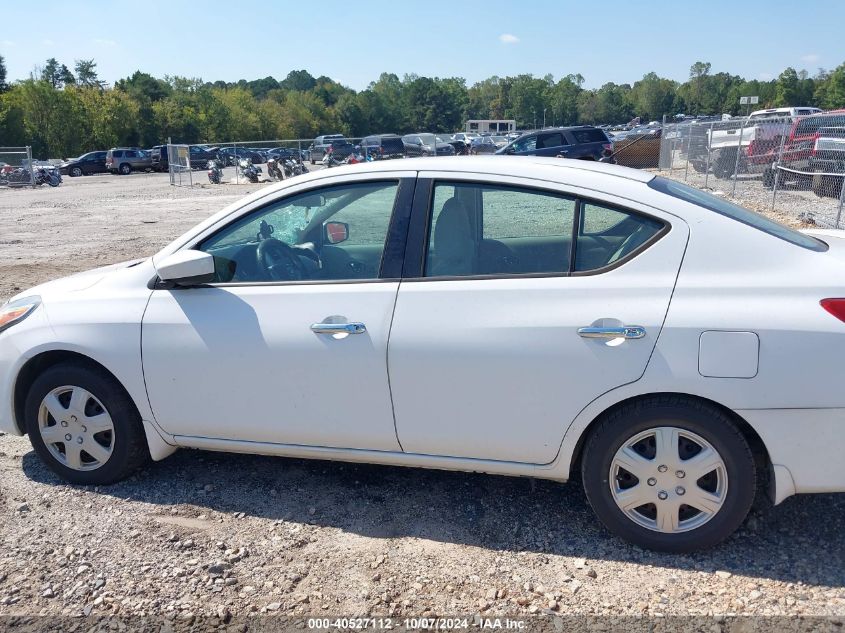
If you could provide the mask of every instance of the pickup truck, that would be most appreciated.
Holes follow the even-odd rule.
[[[813,172],[812,181],[812,189],[815,194],[821,197],[826,196],[841,197],[845,175],[845,126],[841,127],[825,127],[819,128],[811,155],[808,162],[808,171]]]
[[[771,156],[778,151],[781,141],[791,131],[795,117],[808,116],[822,111],[817,108],[803,107],[801,108],[777,108],[754,111],[745,119],[719,122],[715,123],[712,130],[707,132],[707,146],[711,152],[710,163],[713,167],[713,173],[719,178],[729,178],[738,173],[762,173],[771,168],[772,163]]]

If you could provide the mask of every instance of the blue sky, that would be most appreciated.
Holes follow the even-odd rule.
[[[424,2],[365,0],[235,1],[197,0],[188,2],[145,0],[140,2],[94,1],[53,2],[45,0],[36,6],[25,2],[6,2],[0,22],[0,55],[5,56],[10,80],[26,78],[34,66],[53,56],[70,67],[75,59],[95,58],[101,78],[111,83],[139,69],[160,77],[166,74],[229,81],[274,76],[281,80],[290,70],[304,68],[315,76],[327,75],[358,91],[384,71],[432,76],[463,76],[469,84],[492,75],[582,73],[589,89],[607,82],[632,83],[650,71],[679,81],[687,79],[690,65],[697,60],[712,62],[712,72],[726,71],[752,79],[773,79],[788,65],[815,73],[818,67],[833,68],[845,61],[845,0],[813,0],[804,12],[793,3],[777,0],[709,0],[705,2],[627,2],[620,0],[508,2],[501,0],[428,0]]]

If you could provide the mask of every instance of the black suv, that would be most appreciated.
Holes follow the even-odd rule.
[[[372,156],[376,159],[401,158],[405,157],[405,148],[401,137],[395,134],[381,134],[365,137],[360,144],[361,152]]]
[[[577,126],[546,129],[524,134],[495,153],[502,155],[557,156],[569,158],[597,161],[612,154],[612,144],[603,130],[592,126]]]

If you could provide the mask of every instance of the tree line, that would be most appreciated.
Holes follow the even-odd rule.
[[[251,81],[225,82],[175,76],[156,78],[140,70],[110,86],[98,78],[95,60],[77,60],[71,68],[51,57],[26,80],[7,83],[4,61],[0,55],[0,146],[32,146],[36,157],[66,157],[119,145],[148,147],[171,140],[180,143],[208,143],[305,138],[338,132],[354,138],[371,133],[425,131],[441,132],[461,130],[467,119],[515,119],[520,129],[549,125],[624,123],[638,117],[645,121],[679,114],[741,114],[740,96],[759,96],[758,108],[784,106],[816,106],[825,109],[845,108],[845,62],[830,72],[820,68],[815,75],[789,68],[770,81],[748,80],[725,72],[711,73],[711,64],[699,61],[691,66],[688,81],[678,82],[649,73],[632,84],[607,83],[596,89],[584,89],[584,76],[572,73],[556,80],[551,74],[539,78],[528,74],[503,77],[494,76],[468,86],[462,77],[430,77],[384,73],[364,90],[354,91],[324,76],[315,77],[305,70],[291,71],[282,81],[271,77]]]

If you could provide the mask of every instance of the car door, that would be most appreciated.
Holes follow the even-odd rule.
[[[257,202],[238,218],[195,241],[194,248],[213,253],[218,272],[213,283],[191,288],[158,288],[153,292],[143,320],[143,365],[151,407],[159,426],[175,436],[283,444],[398,451],[386,368],[387,342],[397,290],[414,178],[413,171],[386,175],[334,177],[285,189],[281,196]],[[261,268],[256,258],[258,243],[276,239],[289,245],[309,276],[296,280],[281,281],[270,270],[286,270],[282,256],[272,269]],[[331,219],[342,213],[343,225]]]
[[[107,172],[106,163],[106,152],[98,152],[93,154],[88,163],[86,173],[90,174]]]
[[[675,217],[619,198],[518,178],[444,174],[421,172],[410,235],[423,236],[408,243],[405,274],[398,294],[388,354],[397,435],[404,450],[411,453],[541,464],[554,460],[567,426],[588,403],[608,390],[638,380],[646,369],[666,313],[688,236],[688,226]]]

